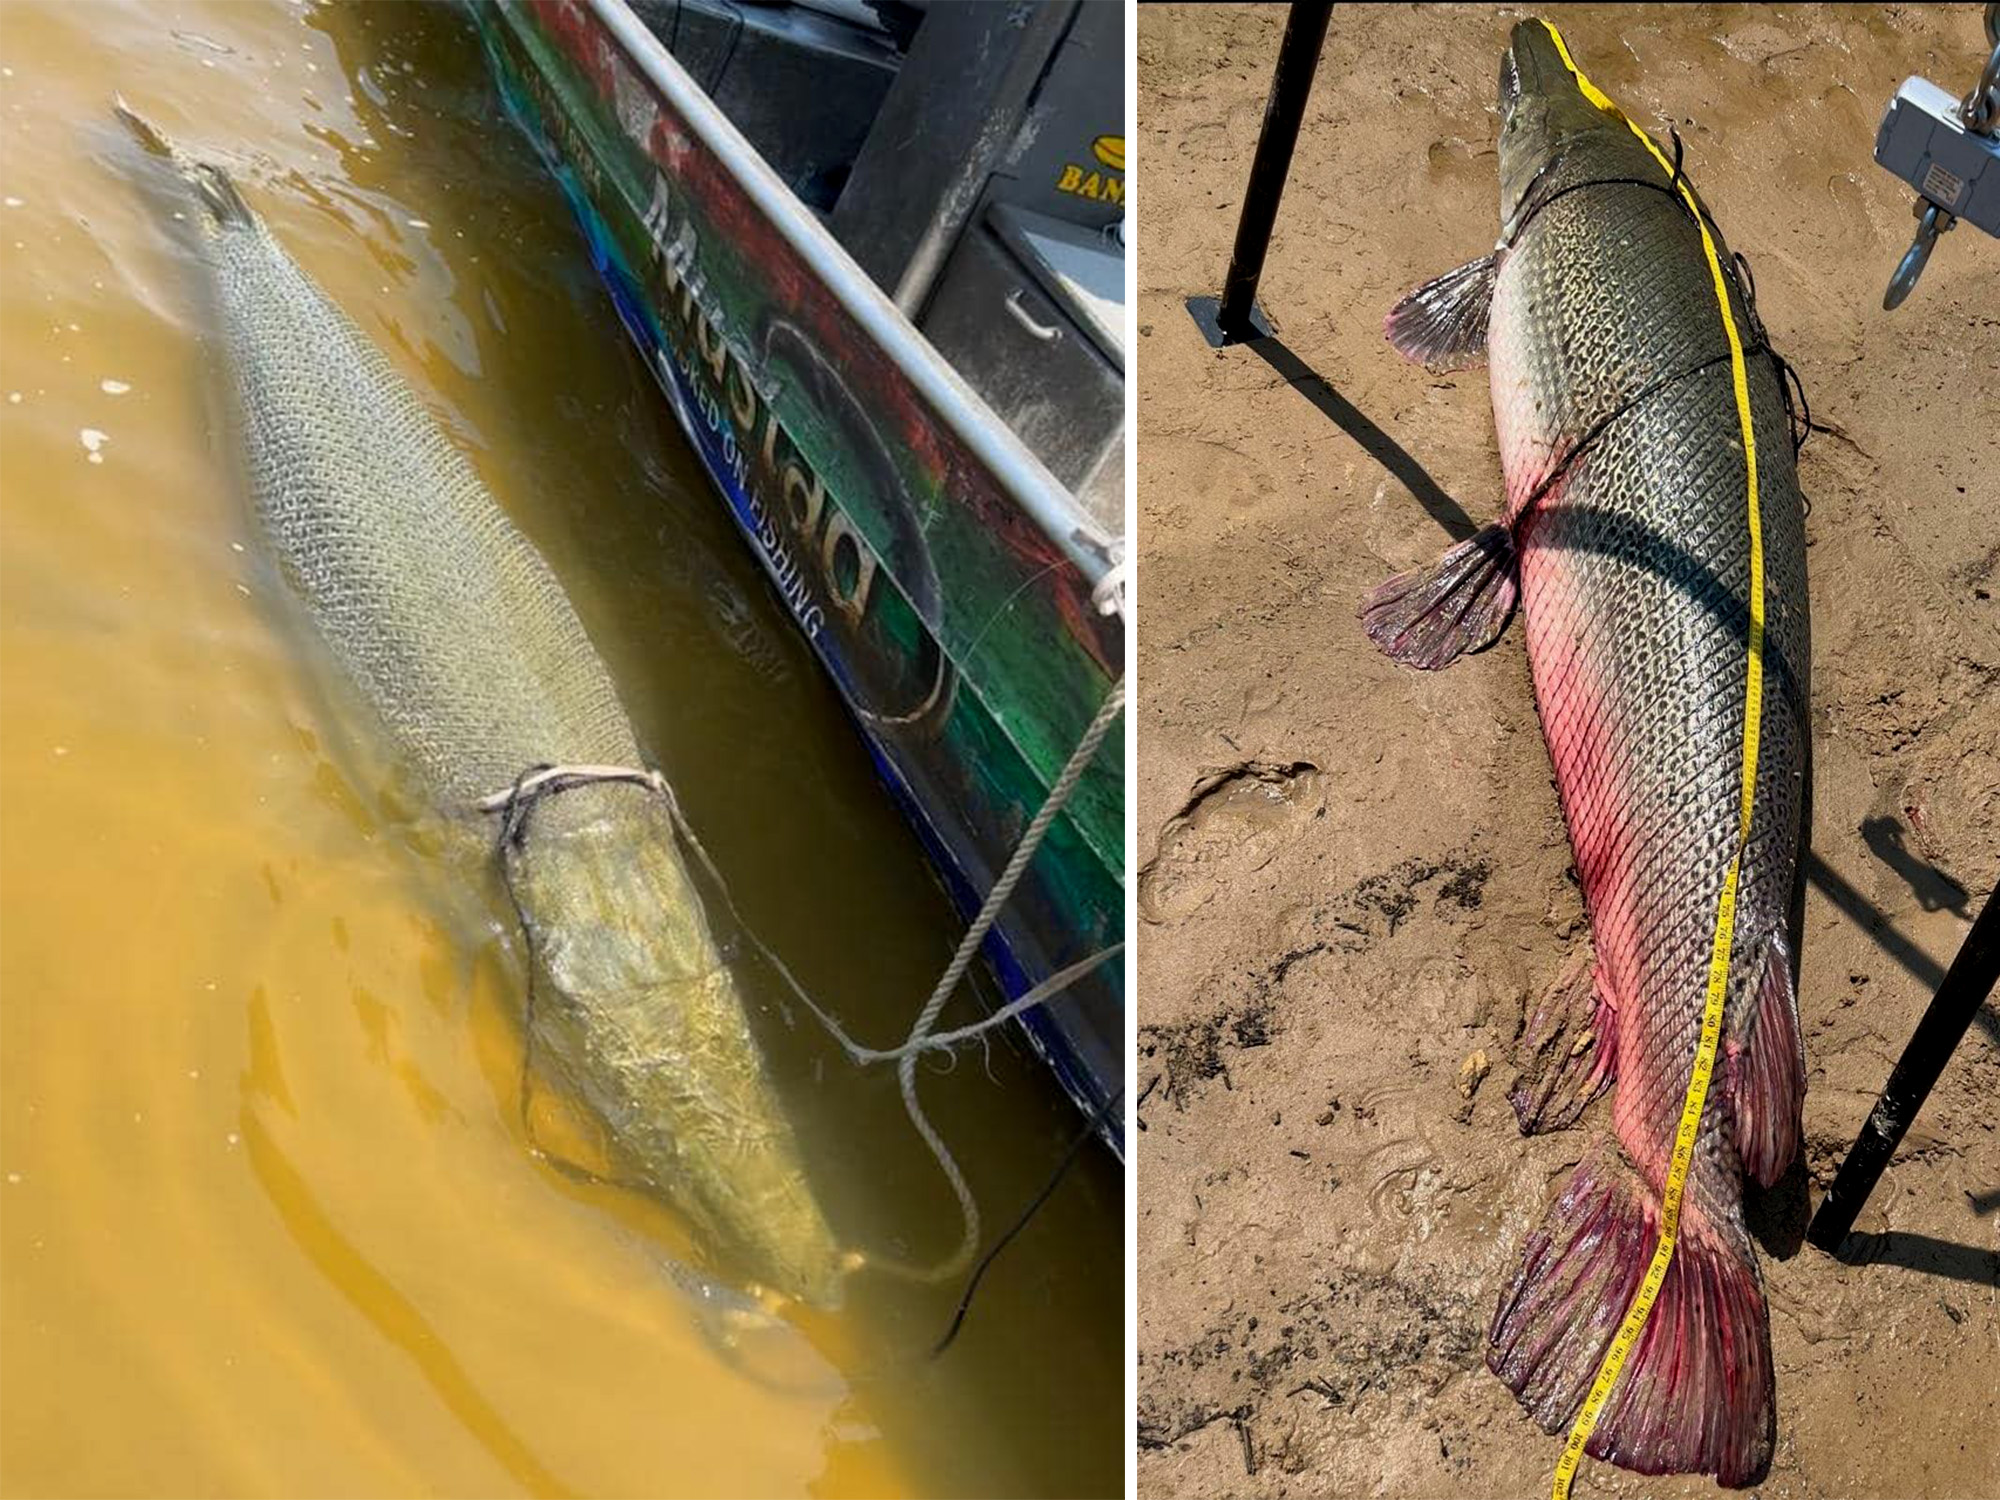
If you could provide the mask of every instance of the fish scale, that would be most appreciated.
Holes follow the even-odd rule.
[[[1585,1451],[1643,1472],[1710,1472],[1729,1485],[1749,1484],[1768,1464],[1775,1423],[1767,1309],[1740,1202],[1746,1169],[1768,1184],[1796,1157],[1802,1088],[1791,927],[1808,773],[1809,632],[1803,520],[1783,385],[1732,275],[1719,296],[1702,231],[1672,175],[1613,107],[1589,95],[1550,27],[1518,25],[1502,70],[1502,242],[1492,257],[1419,288],[1390,315],[1390,341],[1438,369],[1486,355],[1509,504],[1498,526],[1373,592],[1361,612],[1369,635],[1394,658],[1432,669],[1491,643],[1519,604],[1536,700],[1591,927],[1596,966],[1590,994],[1559,987],[1546,1004],[1577,1041],[1556,1056],[1547,1090],[1516,1090],[1524,1130],[1570,1123],[1615,1078],[1610,1134],[1587,1153],[1529,1243],[1493,1318],[1489,1363],[1550,1432],[1573,1423],[1661,1239],[1662,1198],[1702,1033],[1724,884],[1742,833],[1753,553],[1747,498],[1751,488],[1728,327],[1742,344],[1760,521],[1764,679],[1750,823],[1739,866],[1717,1059],[1686,1177],[1678,1237],[1649,1316],[1618,1372]],[[1719,266],[1731,264],[1722,236],[1700,207]]]
[[[609,678],[555,578],[368,339],[304,274],[261,223],[215,237],[217,297],[241,411],[253,496],[265,535],[322,634],[438,794],[466,804],[504,787],[533,763],[636,765],[639,751]],[[366,496],[400,497],[402,503],[357,500]]]

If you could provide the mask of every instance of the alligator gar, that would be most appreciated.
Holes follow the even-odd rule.
[[[220,168],[186,155],[120,102],[117,113],[150,150],[167,156],[195,190],[259,529],[314,625],[443,813],[460,818],[538,765],[641,767],[641,751],[606,670],[554,575],[375,346],[296,264]],[[534,940],[535,983],[554,999],[570,1082],[607,1125],[621,1157],[686,1217],[724,1272],[803,1301],[834,1302],[846,1260],[834,1244],[749,1028],[743,998],[711,931],[661,796],[639,785],[596,780],[542,800],[512,865],[513,893]]]
[[[1593,933],[1594,967],[1560,983],[1538,1010],[1514,1101],[1524,1133],[1569,1124],[1615,1079],[1610,1135],[1586,1154],[1531,1239],[1491,1323],[1488,1363],[1548,1431],[1574,1424],[1660,1243],[1677,1126],[1699,1109],[1674,1246],[1648,1320],[1624,1360],[1584,1451],[1643,1473],[1702,1472],[1742,1487],[1767,1469],[1775,1431],[1773,1365],[1760,1271],[1740,1207],[1744,1172],[1771,1185],[1798,1156],[1805,1075],[1796,989],[1797,884],[1809,782],[1809,626],[1803,515],[1783,377],[1720,232],[1681,174],[1679,148],[1654,144],[1579,73],[1554,27],[1533,20],[1516,26],[1500,77],[1502,236],[1494,253],[1412,292],[1387,320],[1391,344],[1436,369],[1487,359],[1507,494],[1504,518],[1423,568],[1380,585],[1361,607],[1366,632],[1390,657],[1431,670],[1493,643],[1516,608],[1523,615],[1535,697]],[[1710,1005],[1722,1016],[1711,1092],[1690,1092]]]

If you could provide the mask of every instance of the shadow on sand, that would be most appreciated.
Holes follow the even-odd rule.
[[[1464,510],[1407,451],[1273,335],[1247,340],[1246,345],[1324,415],[1347,434],[1412,493],[1455,543],[1473,536],[1480,528]]]
[[[1878,1234],[1856,1232],[1849,1235],[1840,1248],[1838,1259],[1845,1264],[1859,1266],[1885,1264],[1902,1266],[1917,1272],[2000,1289],[2000,1251],[1946,1241],[1928,1235],[1899,1231]]]

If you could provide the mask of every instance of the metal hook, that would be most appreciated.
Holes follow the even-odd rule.
[[[1908,79],[1891,104],[1877,138],[1876,159],[1918,190],[1913,212],[1920,220],[1914,240],[1892,276],[1882,304],[1885,311],[1897,309],[1916,286],[1938,236],[1956,225],[1953,207],[1990,233],[2000,233],[2000,226],[1983,211],[1989,201],[1979,190],[1967,191],[1969,179],[2000,160],[2000,142],[1995,132],[2000,123],[2000,0],[1990,0],[1984,10],[1984,30],[1992,51],[1972,91],[1954,106],[1942,89],[1924,79]],[[1933,131],[1946,131],[1974,150],[1970,159],[1954,154],[1952,167],[1932,157]],[[1885,143],[1899,142],[1885,152]]]
[[[1988,133],[2000,113],[2000,3],[1988,3],[1985,12],[1985,28],[1992,51],[1989,59],[1978,81],[1962,103],[1959,118],[1968,130],[1983,134]]]
[[[1885,312],[1899,307],[1914,288],[1925,266],[1938,235],[1954,227],[1956,220],[1952,215],[1936,205],[1920,199],[1921,219],[1914,240],[1892,277],[1882,302]]]

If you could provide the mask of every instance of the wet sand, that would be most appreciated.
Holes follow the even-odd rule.
[[[1483,369],[1434,378],[1381,342],[1382,314],[1411,286],[1490,249],[1496,232],[1494,76],[1517,9],[1336,8],[1262,287],[1280,344],[1213,352],[1180,305],[1220,284],[1283,21],[1282,7],[1143,7],[1139,24],[1140,641],[1139,1476],[1143,1495],[1460,1495],[1545,1494],[1558,1450],[1483,1366],[1486,1323],[1522,1242],[1599,1124],[1526,1141],[1505,1100],[1522,1015],[1587,936],[1516,624],[1497,648],[1434,676],[1400,671],[1365,641],[1353,612],[1367,587],[1440,551],[1455,510],[1482,524],[1500,511],[1501,480]],[[1815,804],[1800,990],[1809,1069],[1805,1175],[1756,1207],[1778,1377],[1778,1442],[1764,1497],[2000,1495],[2000,1443],[1989,1405],[1999,1379],[2000,1020],[1989,1002],[1864,1213],[1853,1265],[1801,1246],[1807,1180],[1816,1202],[2000,867],[2000,399],[1979,372],[2000,367],[2000,246],[1963,228],[1942,241],[1917,293],[1891,317],[1879,297],[1912,232],[1908,193],[1870,159],[1882,106],[1910,73],[1962,92],[1984,58],[1978,8],[1551,8],[1585,71],[1649,129],[1678,126],[1692,179],[1756,274],[1761,315],[1828,428],[1803,453],[1814,624]],[[1649,1480],[1586,1462],[1577,1494],[1692,1498],[1716,1492],[1707,1478]],[[1464,1066],[1482,1052],[1491,1070],[1467,1099]]]

